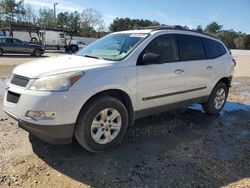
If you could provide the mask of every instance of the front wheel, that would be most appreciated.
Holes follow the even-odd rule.
[[[97,153],[105,151],[110,149],[118,145],[123,139],[125,135],[128,125],[128,113],[126,108],[122,102],[112,97],[108,96],[100,96],[102,97],[97,97],[84,107],[81,111],[77,120],[76,127],[74,133],[75,137],[79,144],[87,150],[91,152]]]
[[[225,105],[228,94],[229,89],[228,86],[224,83],[223,82],[219,82],[214,88],[207,102],[202,105],[203,109],[206,113],[213,114],[217,114],[221,111],[224,106]]]
[[[33,53],[34,56],[36,57],[40,57],[42,55],[42,51],[39,49],[35,49]]]

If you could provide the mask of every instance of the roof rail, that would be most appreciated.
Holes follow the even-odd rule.
[[[175,25],[162,25],[158,26],[153,26],[141,27],[135,28],[139,30],[144,29],[160,30],[167,29],[174,29],[185,30],[189,30],[187,26]]]
[[[217,37],[203,32],[204,31],[199,31],[191,29],[190,30],[187,26],[175,25],[163,25],[159,26],[155,26],[141,27],[135,28],[138,30],[148,29],[152,29],[153,31],[160,30],[175,30],[188,31],[201,34],[206,35],[212,37],[216,39],[218,39]]]

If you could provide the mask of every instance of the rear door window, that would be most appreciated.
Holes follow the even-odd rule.
[[[180,57],[182,61],[198,60],[205,59],[206,57],[205,51],[200,37],[196,36],[188,35],[182,35],[178,34],[177,37],[178,37],[178,41],[180,49]]]
[[[212,59],[212,58],[216,58],[225,54],[226,53],[226,49],[225,48],[221,43],[214,40],[213,40],[206,38],[202,38],[203,42],[204,43],[207,55],[207,58]]]

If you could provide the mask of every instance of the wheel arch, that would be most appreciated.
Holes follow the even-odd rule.
[[[37,47],[33,49],[33,53],[37,50],[43,51],[42,50],[42,49]]]
[[[216,84],[216,85],[220,82],[226,83],[225,84],[229,87],[231,87],[232,76],[228,77],[224,77],[219,80]]]
[[[131,98],[130,97],[125,91],[118,89],[108,89],[99,92],[91,96],[84,104],[81,109],[81,110],[93,101],[96,97],[103,96],[110,96],[115,98],[121,101],[124,105],[128,111],[129,117],[129,124],[131,127],[134,123],[135,116],[134,115],[134,110]],[[79,113],[80,115],[80,112]]]
[[[216,83],[216,79],[211,86],[209,91],[209,95],[207,96],[210,96],[211,95],[213,90],[217,85],[217,84],[221,82],[226,84],[226,85],[229,89],[231,86],[232,76],[228,77],[223,77],[218,80],[217,81]]]

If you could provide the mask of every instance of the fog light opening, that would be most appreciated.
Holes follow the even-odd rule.
[[[37,121],[38,120],[47,120],[54,119],[56,116],[56,112],[52,112],[40,111],[35,111],[29,110],[31,111],[27,111],[26,116],[27,117]]]

